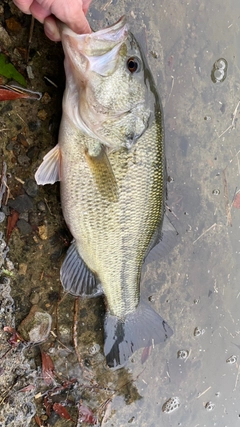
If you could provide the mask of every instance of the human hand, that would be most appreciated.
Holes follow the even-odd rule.
[[[56,22],[56,18],[68,25],[75,33],[90,33],[91,29],[85,16],[92,0],[13,0],[16,6],[23,12],[27,14],[31,14],[39,21],[44,24],[44,29],[45,33],[52,41],[60,41],[60,34]]]

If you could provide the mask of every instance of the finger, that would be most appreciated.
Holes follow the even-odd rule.
[[[49,16],[44,20],[44,30],[46,35],[50,40],[55,41],[59,41],[61,40],[60,33],[57,26],[56,21],[53,15]]]
[[[82,9],[85,15],[86,15],[92,0],[83,0],[82,5]]]
[[[24,13],[27,14],[31,14],[30,7],[32,3],[32,0],[13,0],[14,4]]]
[[[47,10],[38,3],[38,1],[34,0],[31,5],[30,8],[30,12],[39,22],[43,23],[46,17],[49,16],[50,13],[49,10]]]
[[[78,34],[84,34],[91,33],[92,31],[88,22],[84,14],[81,19],[75,22],[71,21],[68,23],[67,21],[66,23],[72,30]]]
[[[83,5],[86,11],[90,4],[90,0],[64,0],[61,3],[61,8],[59,8],[59,3],[53,3],[50,9],[52,14],[58,18],[59,20],[63,22],[75,32],[78,33],[90,33],[91,29],[83,11]],[[71,8],[69,5],[70,1],[71,1]]]

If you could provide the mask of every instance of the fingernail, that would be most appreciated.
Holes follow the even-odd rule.
[[[58,28],[54,19],[50,17],[49,17],[45,19],[44,24],[44,30],[47,37],[53,41],[59,41],[60,39],[60,34]]]

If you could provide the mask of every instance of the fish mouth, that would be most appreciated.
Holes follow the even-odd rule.
[[[81,53],[85,56],[100,56],[104,54],[108,51],[113,49],[115,46],[120,45],[126,40],[129,31],[127,21],[125,16],[123,16],[113,25],[101,30],[87,34],[78,34],[74,32],[68,27],[64,23],[59,22],[59,28],[63,45],[65,40],[68,40],[69,46],[71,48],[77,49],[77,51]]]

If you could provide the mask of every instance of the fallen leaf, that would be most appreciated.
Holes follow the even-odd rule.
[[[64,406],[58,403],[54,403],[53,408],[54,412],[56,412],[60,417],[70,421],[74,422],[70,415]]]
[[[8,244],[10,238],[13,231],[16,226],[19,217],[19,213],[17,211],[13,210],[12,209],[11,215],[8,216],[7,229],[6,243]]]
[[[24,342],[24,340],[18,333],[15,329],[9,326],[6,326],[2,329],[6,332],[7,332],[12,335],[8,341],[10,345],[14,346],[12,347],[16,347],[18,346],[20,342]]]
[[[49,385],[53,383],[54,375],[54,366],[53,362],[51,358],[48,354],[41,350],[42,364],[42,374],[44,381],[47,385]]]
[[[46,410],[46,414],[47,414],[49,418],[51,414],[52,403],[49,400],[47,396],[45,396],[44,399],[44,405]]]
[[[97,422],[97,420],[92,411],[87,407],[83,405],[79,405],[79,417],[80,417],[82,422],[87,422],[87,423],[95,425]]]
[[[19,99],[35,99],[39,100],[41,97],[41,93],[28,90],[17,86],[5,85],[0,85],[0,101],[12,100]]]
[[[111,410],[112,404],[111,400],[109,400],[105,407],[105,412],[101,422],[101,425],[107,422],[111,415]]]
[[[13,79],[14,80],[20,84],[25,87],[27,86],[25,78],[22,76],[10,62],[7,62],[7,58],[6,55],[2,54],[0,54],[0,74],[5,77],[9,79]]]
[[[6,19],[5,23],[6,21],[6,26],[8,30],[14,32],[14,33],[18,33],[22,28],[21,24],[13,17],[12,17],[8,19]]]
[[[20,392],[26,392],[35,390],[35,386],[34,384],[30,384],[28,385],[23,388],[18,391]]]
[[[39,416],[37,415],[36,414],[34,418],[36,423],[39,427],[43,426],[42,425],[41,420]]]

